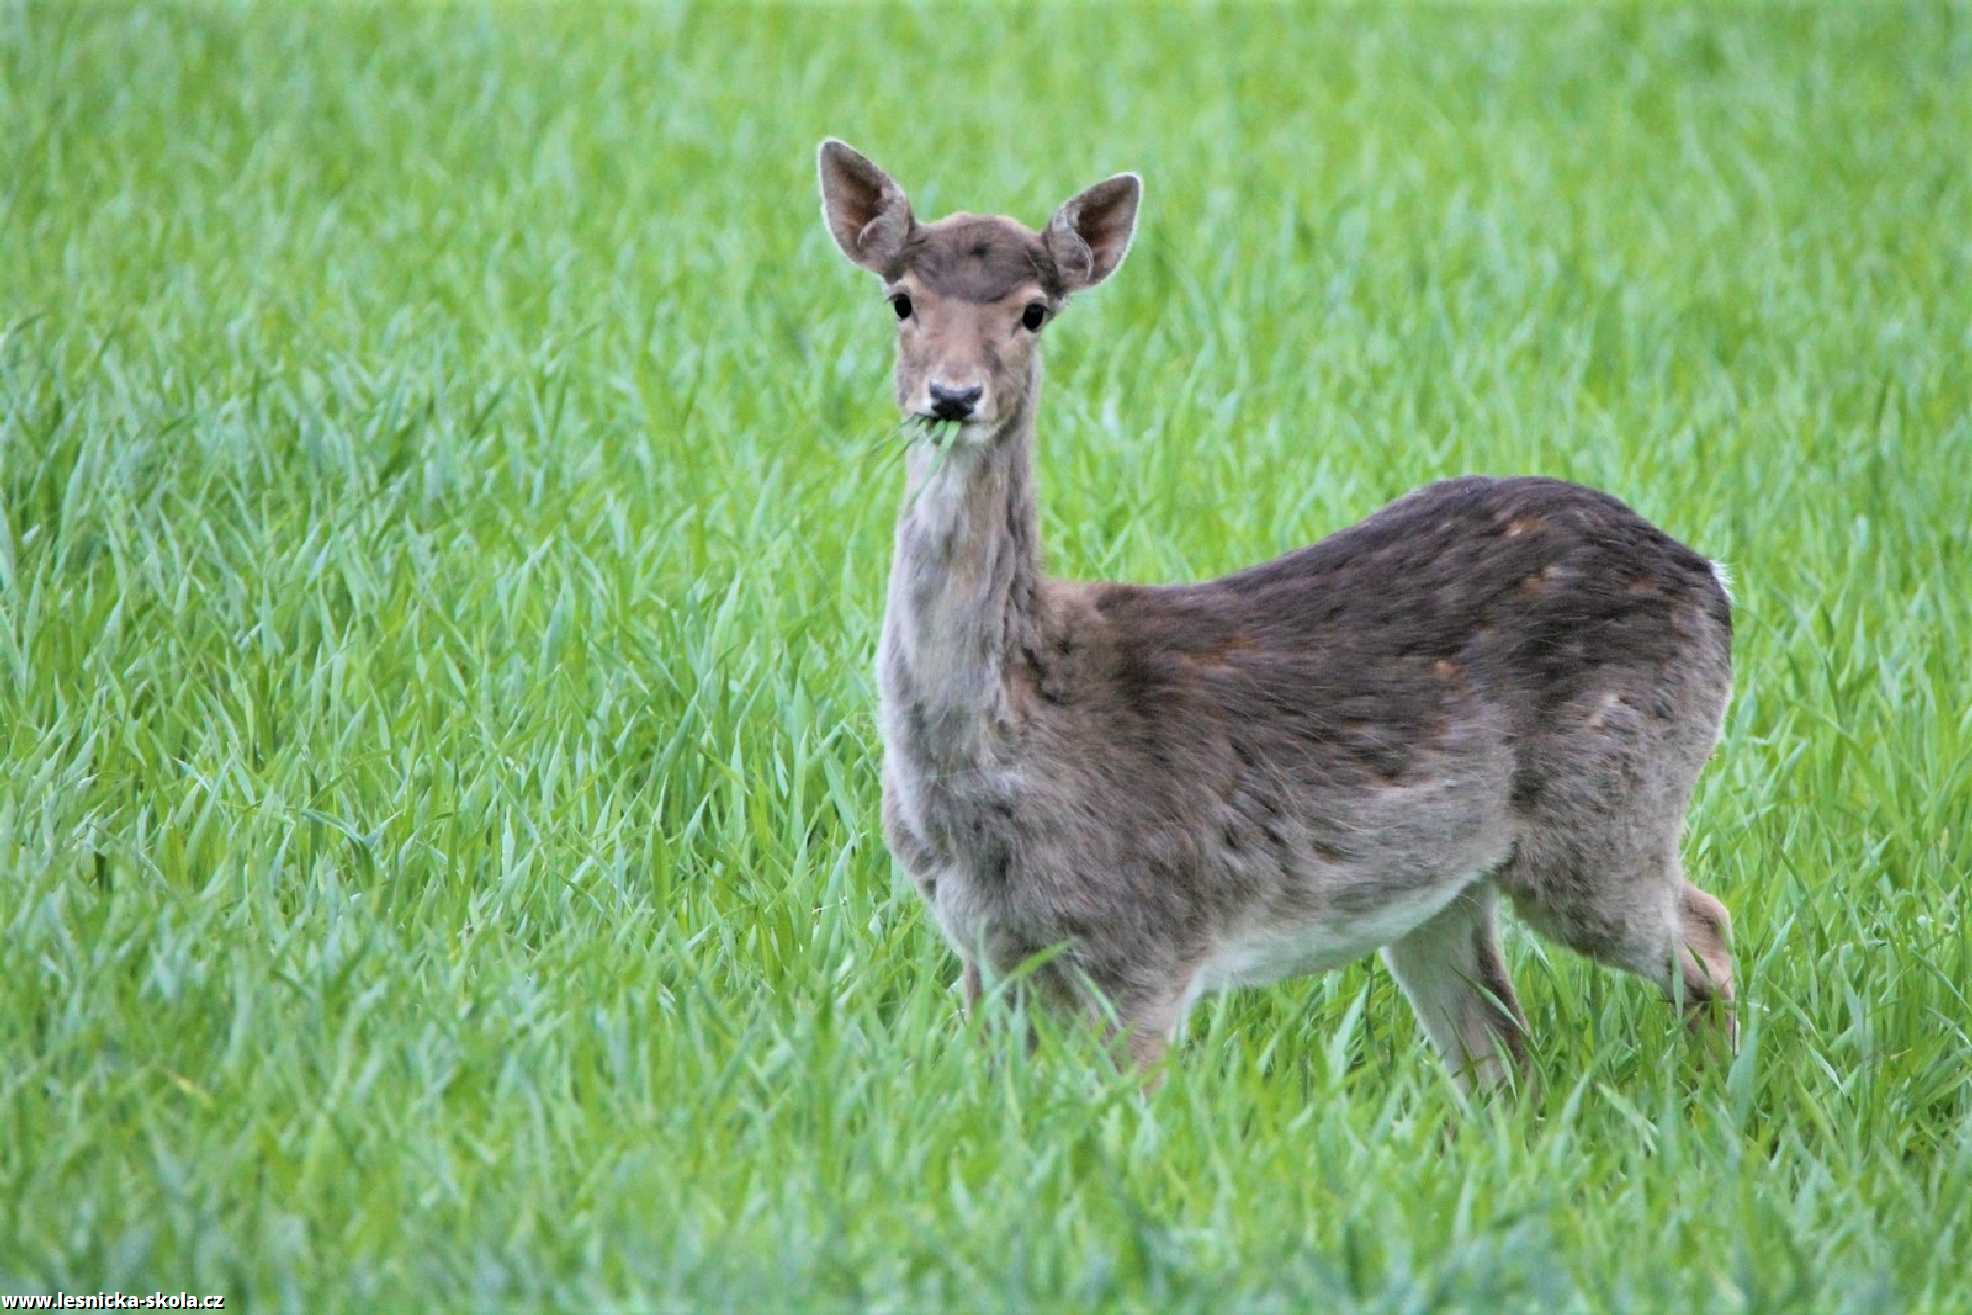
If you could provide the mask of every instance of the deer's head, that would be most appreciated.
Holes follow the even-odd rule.
[[[1039,233],[1005,217],[959,213],[930,224],[919,225],[901,188],[869,159],[836,139],[821,144],[819,166],[824,218],[831,235],[850,260],[882,278],[885,299],[898,327],[896,399],[908,418],[958,424],[960,436],[981,441],[1023,410],[1038,376],[1038,338],[1069,296],[1106,279],[1120,265],[1132,240],[1142,186],[1136,174],[1118,174],[1068,199]]]

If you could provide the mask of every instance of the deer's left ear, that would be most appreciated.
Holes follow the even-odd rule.
[[[1049,222],[1043,238],[1067,291],[1074,292],[1100,283],[1119,267],[1132,242],[1142,189],[1140,178],[1134,173],[1122,173],[1086,189],[1063,204]]]

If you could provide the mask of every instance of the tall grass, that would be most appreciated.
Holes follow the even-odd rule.
[[[21,4],[0,2],[0,1039],[0,1291],[223,1291],[249,1309],[1957,1310],[1971,1244],[1972,480],[1972,24],[1963,8],[909,9]],[[1074,1034],[1027,1054],[956,1012],[951,960],[882,849],[869,670],[899,479],[885,379],[891,333],[875,286],[840,262],[818,222],[811,151],[830,132],[864,147],[913,189],[918,210],[1004,209],[1029,221],[1113,169],[1143,170],[1147,205],[1131,262],[1052,327],[1039,461],[1053,570],[1167,581],[1217,573],[1319,537],[1426,479],[1470,471],[1546,473],[1604,486],[1736,570],[1738,694],[1687,838],[1688,866],[1736,917],[1747,1044],[1730,1063],[1697,1054],[1655,993],[1515,933],[1508,948],[1538,1043],[1538,1096],[1463,1115],[1387,976],[1373,966],[1218,1000],[1197,1015],[1163,1089],[1147,1098]]]

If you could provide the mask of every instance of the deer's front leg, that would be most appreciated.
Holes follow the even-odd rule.
[[[963,1003],[962,1007],[964,1015],[969,1019],[975,1013],[982,994],[982,980],[980,970],[975,959],[966,956],[963,961],[962,973],[960,981]]]
[[[1159,992],[1146,999],[1134,1000],[1119,1013],[1120,1033],[1130,1065],[1144,1079],[1146,1091],[1153,1093],[1162,1085],[1165,1075],[1164,1062],[1186,1015],[1189,980],[1168,992]]]

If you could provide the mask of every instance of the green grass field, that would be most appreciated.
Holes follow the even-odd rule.
[[[1972,12],[1948,9],[818,9],[0,4],[0,1292],[226,1292],[234,1309],[1947,1311],[1972,1309],[1972,901]],[[1656,993],[1510,931],[1543,1079],[1539,1096],[1464,1114],[1388,976],[1374,963],[1201,1007],[1163,1089],[1147,1098],[1083,1036],[1049,1034],[1034,1056],[956,1011],[956,963],[893,873],[880,836],[872,662],[900,471],[889,389],[890,312],[820,226],[812,151],[829,132],[862,146],[911,188],[920,213],[1001,209],[1036,224],[1068,193],[1123,167],[1146,175],[1144,223],[1128,265],[1052,327],[1039,461],[1051,569],[1065,576],[1176,580],[1209,576],[1315,539],[1435,476],[1534,471],[1601,485],[1735,570],[1737,701],[1696,803],[1685,854],[1738,926],[1747,1044],[1732,1062],[1694,1047]]]

